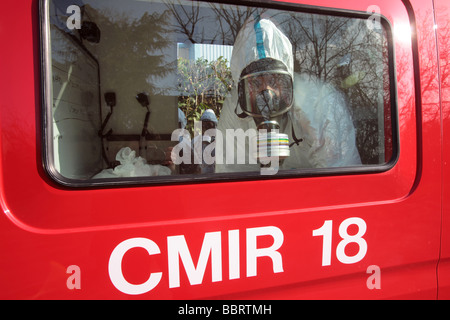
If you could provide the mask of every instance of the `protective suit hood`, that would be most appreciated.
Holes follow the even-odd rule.
[[[293,59],[292,46],[289,40],[275,25],[272,21],[257,16],[248,19],[244,24],[237,37],[234,45],[230,64],[233,79],[236,85],[243,70],[251,63],[266,58],[270,58],[281,61],[286,67],[290,75],[294,77],[293,66]]]

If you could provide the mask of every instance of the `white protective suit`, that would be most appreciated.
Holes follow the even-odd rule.
[[[215,167],[214,163],[210,164],[206,163],[203,155],[206,147],[212,142],[212,137],[208,135],[208,131],[201,134],[203,135],[196,135],[192,141],[192,151],[194,155],[194,159],[202,159],[202,163],[199,165],[200,173],[214,173]],[[213,110],[207,108],[202,115],[199,121],[208,121],[213,122],[217,125],[218,121]]]
[[[333,167],[353,166],[362,164],[355,143],[355,130],[349,113],[343,95],[331,86],[307,75],[294,74],[292,45],[286,36],[268,19],[258,20],[258,36],[264,46],[257,45],[255,18],[249,18],[241,29],[235,41],[230,64],[235,87],[225,101],[218,124],[218,128],[223,134],[223,159],[226,159],[226,129],[241,129],[245,131],[251,128],[257,130],[253,117],[239,118],[235,111],[238,102],[237,85],[241,74],[244,68],[261,57],[273,58],[283,62],[294,79],[294,105],[284,116],[286,120],[281,123],[280,132],[288,134],[290,143],[294,142],[292,135],[292,126],[296,137],[304,140],[290,147],[290,156],[283,161],[281,169]],[[245,145],[234,142],[234,153],[235,159],[239,149],[246,148],[246,164],[226,163],[216,164],[216,172],[256,171],[261,169],[259,164],[249,164],[248,149],[248,139],[245,139]],[[239,105],[236,112],[241,113]]]

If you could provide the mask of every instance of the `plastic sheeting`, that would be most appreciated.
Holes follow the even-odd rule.
[[[171,171],[168,167],[160,165],[153,165],[147,164],[147,160],[141,157],[136,157],[136,152],[128,147],[120,149],[116,156],[116,160],[121,163],[113,169],[111,168],[103,170],[92,178],[95,178],[93,179],[106,178],[133,177],[148,176],[159,176],[170,175]]]

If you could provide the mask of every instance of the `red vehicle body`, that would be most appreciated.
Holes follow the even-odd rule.
[[[390,170],[378,173],[307,177],[256,181],[236,181],[89,189],[73,189],[60,186],[48,177],[42,165],[41,98],[39,2],[34,0],[4,1],[0,15],[0,35],[3,45],[0,55],[0,193],[0,298],[5,299],[193,299],[212,298],[237,299],[449,299],[450,294],[450,5],[447,0],[289,0],[307,5],[361,11],[375,4],[393,27],[411,28],[411,34],[394,35],[396,68],[399,148],[398,160]],[[269,199],[263,202],[247,201],[252,198]],[[184,250],[173,251],[176,244]]]

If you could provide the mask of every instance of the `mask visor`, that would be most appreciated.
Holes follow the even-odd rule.
[[[267,120],[273,118],[286,112],[290,109],[293,103],[293,84],[291,75],[286,71],[281,70],[277,71],[272,70],[270,71],[262,71],[249,74],[242,77],[239,82],[239,102],[242,109],[249,116],[262,118]]]

